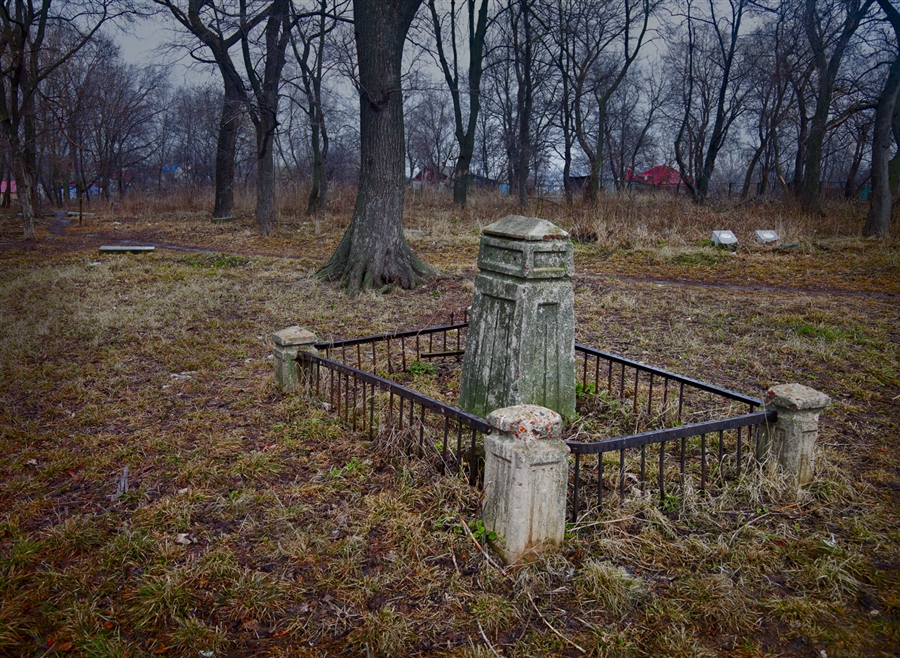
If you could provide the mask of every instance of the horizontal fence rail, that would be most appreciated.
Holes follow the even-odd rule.
[[[722,398],[744,403],[752,407],[763,405],[761,400],[661,369],[617,355],[605,352],[575,343],[576,354],[580,353],[582,357],[582,369],[581,382],[584,387],[590,382],[589,370],[593,371],[595,387],[600,385],[600,361],[606,361],[607,386],[611,389],[617,376],[627,368],[639,373],[649,374],[651,383],[655,377],[659,377],[665,382],[679,383],[679,387],[687,387],[713,394]],[[620,366],[621,370],[615,367],[615,374],[613,364]],[[620,384],[623,379],[619,378]]]
[[[568,495],[572,523],[595,501],[600,510],[616,489],[622,502],[627,492],[656,493],[662,505],[691,489],[706,493],[723,487],[728,479],[736,478],[756,460],[755,427],[776,421],[775,411],[756,411],[763,403],[759,399],[580,344],[575,344],[579,418],[577,432],[565,442],[571,450]],[[459,381],[459,364],[464,353],[468,318],[465,313],[451,317],[450,324],[315,344],[322,357],[301,352],[298,357],[307,387],[347,424],[376,438],[390,434],[400,441],[407,453],[439,459],[440,469],[464,473],[472,485],[479,484],[483,455],[483,436],[492,431],[485,420],[388,378],[410,382],[413,373],[434,373],[436,365],[447,386],[440,392],[455,391]]]
[[[349,365],[353,365],[360,370],[373,373],[381,372],[390,375],[407,371],[408,366],[416,362],[422,363],[451,358],[457,363],[464,353],[465,334],[468,324],[463,313],[464,322],[455,322],[455,316],[451,316],[451,324],[353,339],[316,343],[315,348],[324,353],[327,358]]]

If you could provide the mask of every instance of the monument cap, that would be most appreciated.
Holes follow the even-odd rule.
[[[489,236],[501,237],[516,240],[536,241],[563,240],[568,238],[570,234],[547,220],[531,217],[526,217],[518,215],[509,215],[481,229],[483,234]]]

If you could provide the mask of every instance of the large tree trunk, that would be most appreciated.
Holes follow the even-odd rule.
[[[225,84],[223,107],[220,122],[215,163],[215,199],[212,217],[216,219],[233,217],[234,213],[234,195],[235,155],[241,107],[241,90],[231,83],[228,76],[223,76]]]
[[[36,239],[36,233],[34,220],[35,216],[32,174],[28,165],[28,159],[19,147],[13,146],[12,151],[13,164],[17,186],[17,196],[20,203],[23,219],[23,235],[25,239]]]
[[[350,224],[334,254],[316,275],[321,279],[341,281],[351,296],[363,289],[393,284],[409,289],[434,272],[412,253],[405,241],[402,226],[405,183],[403,106],[400,79],[403,46],[410,23],[422,0],[353,0],[360,87],[360,175],[354,213]]]
[[[821,198],[821,169],[824,140],[827,132],[827,125],[835,83],[843,56],[853,35],[875,0],[855,0],[847,5],[842,29],[834,40],[830,57],[826,53],[826,42],[818,31],[820,27],[816,0],[805,0],[804,24],[818,74],[818,80],[815,110],[810,124],[804,156],[804,170],[799,192],[804,207],[810,210],[819,210]]]
[[[273,108],[260,108],[257,128],[257,192],[256,215],[260,235],[269,236],[275,220],[275,179],[274,140],[277,123]]]
[[[308,197],[307,214],[311,215],[324,208],[327,200],[327,177],[325,168],[328,146],[328,138],[323,116],[317,108],[314,114],[314,119],[311,126],[311,144],[313,153],[312,184]]]
[[[900,57],[896,57],[891,66],[877,105],[873,133],[873,137],[870,206],[863,232],[864,236],[889,236],[891,231],[893,200],[890,172],[890,161],[889,156],[892,139],[892,126],[894,118],[898,116],[898,103],[900,103]],[[896,35],[900,38],[900,13],[890,5],[889,0],[879,0],[879,4],[886,13]],[[900,147],[896,156],[900,158]]]
[[[471,131],[464,141],[460,142],[460,153],[457,160],[454,173],[454,204],[460,207],[465,207],[467,200],[467,195],[469,187],[469,175],[472,157],[474,150],[474,131]]]

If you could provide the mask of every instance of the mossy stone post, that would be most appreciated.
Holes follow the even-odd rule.
[[[762,425],[759,430],[758,457],[771,477],[783,473],[799,487],[812,481],[814,474],[814,446],[817,438],[820,413],[832,402],[828,396],[809,387],[799,384],[786,384],[773,387],[767,391],[764,401],[766,409],[777,411],[777,421],[772,425]]]
[[[490,544],[507,564],[524,563],[561,546],[565,533],[566,493],[569,449],[561,439],[562,419],[555,411],[534,405],[522,405],[492,411],[486,419],[495,431],[485,437],[485,474],[482,518],[486,532],[497,534]]]
[[[484,228],[478,258],[480,273],[476,276],[473,302],[463,364],[460,393],[460,407],[482,418],[496,409],[525,404],[539,405],[553,410],[568,420],[575,415],[575,376],[573,291],[570,279],[574,271],[573,247],[566,232],[546,220],[511,215]]]
[[[318,354],[313,344],[318,341],[315,334],[298,326],[293,326],[281,330],[272,334],[274,366],[276,386],[281,392],[287,392],[296,388],[300,382],[300,365],[296,360],[300,351]]]

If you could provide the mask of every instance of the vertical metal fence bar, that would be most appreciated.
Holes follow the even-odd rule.
[[[420,415],[419,447],[419,455],[420,459],[423,455],[424,439],[425,417],[426,410],[424,405],[420,405],[421,412]]]
[[[679,397],[678,406],[677,421],[681,424],[682,417],[682,413],[684,397],[684,382],[680,382],[679,389]]]
[[[625,495],[624,491],[625,469],[625,453],[623,448],[620,452],[619,479],[619,484],[620,498],[623,502]]]
[[[635,368],[635,377],[633,407],[633,414],[637,417],[638,405],[638,397],[639,375],[640,371]]]
[[[344,409],[344,416],[345,421],[349,421],[350,411],[351,413],[350,404],[350,376],[348,372],[344,377],[344,394],[345,398]]]
[[[578,499],[580,480],[580,454],[575,452],[574,470],[573,493],[573,503],[571,520],[573,524],[577,521],[578,507]]]
[[[742,465],[742,429],[740,426],[737,430],[737,477],[740,478]]]
[[[369,435],[370,439],[374,437],[374,413],[375,399],[376,391],[373,385],[370,390],[371,396],[369,406]]]
[[[353,394],[352,419],[352,429],[355,433],[357,429],[357,407],[358,401],[357,397],[359,380],[353,375]],[[349,389],[348,391],[348,397],[349,395]]]
[[[682,493],[684,493],[685,477],[685,464],[686,442],[687,438],[682,438],[680,446],[680,485],[682,489]]]
[[[647,412],[648,418],[652,418],[652,406],[653,390],[654,376],[651,371],[649,382],[649,392],[648,397]]]
[[[718,461],[719,477],[720,483],[724,485],[723,461],[724,457],[724,448],[723,443],[724,435],[724,431],[720,429],[718,439],[719,444],[718,448]]]
[[[421,360],[420,349],[420,336],[418,333],[416,336],[416,360]]]
[[[335,370],[329,369],[330,376],[329,389],[329,395],[330,409],[333,410],[336,408],[335,405],[334,395],[335,391],[334,386],[334,382]]]
[[[658,481],[660,500],[660,504],[664,504],[665,500],[664,468],[665,464],[665,440],[660,443],[658,477]]]
[[[597,475],[598,497],[598,510],[602,512],[603,500],[603,454],[602,452],[598,454],[598,471]]]
[[[600,359],[599,354],[595,360],[594,385],[594,389],[595,387],[594,393],[599,393],[599,373]]]
[[[361,354],[361,344],[358,343],[356,347],[357,347],[357,368],[362,371]]]
[[[443,339],[443,351],[446,352],[447,350],[447,333],[446,329],[442,331]]]
[[[364,433],[367,431],[367,385],[364,380],[362,383],[362,403],[361,408],[362,428],[361,428]]]
[[[661,416],[665,417],[667,409],[669,381],[669,377],[664,377],[663,387],[664,385],[663,399],[661,412]]]
[[[646,445],[641,445],[641,454],[640,477],[640,488],[642,495],[645,491],[646,469]]]
[[[372,352],[373,368],[373,372],[377,372],[377,353],[376,344],[374,341],[372,344]]]
[[[624,398],[624,389],[625,369],[625,365],[623,362],[622,366],[619,387],[619,391],[618,398],[623,401]]]
[[[386,342],[386,355],[388,367],[388,373],[393,375],[393,371],[391,355],[391,341],[390,337],[387,337]]]
[[[401,337],[401,354],[402,372],[406,372],[407,368],[406,361],[405,337]]]
[[[469,482],[471,486],[475,486],[477,481],[476,454],[476,431],[473,427],[472,431],[470,449],[470,469]]]
[[[760,449],[759,451],[760,432],[757,426],[756,431],[747,429],[749,432],[753,432],[753,439],[748,435],[748,439],[752,440],[754,445],[753,459],[759,464],[759,457]],[[750,405],[751,413],[756,409],[756,405]]]
[[[462,455],[462,430],[463,426],[461,422],[457,420],[457,448],[456,453],[457,473],[461,472],[463,462]]]
[[[706,454],[706,434],[701,434],[701,492],[705,492],[706,478],[707,473]]]
[[[342,343],[341,347],[342,359],[343,364],[347,364],[346,352],[346,345]]]
[[[449,422],[449,418],[444,415],[443,439],[441,449],[441,475],[445,474],[448,455]]]
[[[402,432],[404,428],[404,398],[398,395],[398,402],[399,400],[398,406],[399,430]]]
[[[588,354],[583,352],[583,355],[582,390],[586,392],[587,384],[587,376]]]

